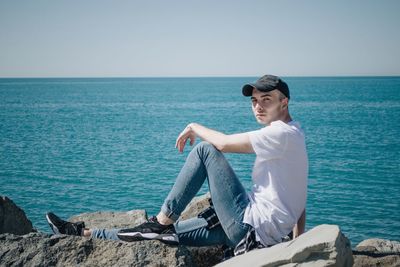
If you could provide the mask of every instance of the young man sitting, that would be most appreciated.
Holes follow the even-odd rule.
[[[157,239],[167,243],[194,246],[225,245],[235,247],[246,235],[250,230],[254,230],[256,241],[265,246],[270,246],[280,242],[292,231],[295,238],[304,231],[307,190],[308,162],[304,134],[298,123],[292,120],[288,108],[290,95],[288,86],[281,78],[271,75],[265,75],[255,82],[244,85],[242,89],[243,96],[250,97],[255,120],[264,127],[254,131],[227,135],[196,123],[189,123],[176,139],[176,148],[182,153],[187,142],[193,145],[197,137],[203,140],[191,150],[182,169],[177,177],[174,185],[165,200],[158,214],[139,226],[129,229],[86,229],[83,223],[73,223],[64,221],[51,212],[45,215],[54,233],[76,235],[97,238],[131,241]],[[182,212],[199,190],[207,179],[213,205],[220,224],[211,225],[202,217],[182,221],[178,220]],[[253,186],[251,192],[247,193],[225,157],[223,153],[256,153],[252,176]]]

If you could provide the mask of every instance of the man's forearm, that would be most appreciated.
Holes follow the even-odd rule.
[[[197,136],[213,145],[220,151],[226,153],[254,153],[249,137],[247,133],[242,133],[226,135],[226,134],[210,129],[196,123],[191,123],[186,127],[190,127],[191,131]]]
[[[193,132],[203,140],[208,142],[215,146],[217,149],[222,151],[225,145],[226,135],[222,133],[208,128],[199,124],[195,123],[191,123],[187,126],[191,128]]]

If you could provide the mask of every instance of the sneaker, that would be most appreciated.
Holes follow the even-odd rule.
[[[69,235],[82,236],[85,226],[84,222],[80,222],[74,223],[66,221],[63,220],[51,212],[50,212],[46,214],[46,218],[54,234],[64,234]]]
[[[156,217],[153,216],[146,222],[136,227],[128,229],[124,229],[120,230],[117,234],[120,240],[129,242],[145,240],[159,240],[164,243],[169,244],[178,244],[179,240],[174,228],[173,224],[169,225],[163,225],[158,222]]]

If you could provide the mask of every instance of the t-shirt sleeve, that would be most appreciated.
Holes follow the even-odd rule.
[[[282,129],[282,128],[275,125],[270,125],[258,130],[249,132],[248,133],[251,144],[257,156],[265,159],[269,159],[278,158],[282,156],[284,151],[286,147],[287,139],[287,132]]]

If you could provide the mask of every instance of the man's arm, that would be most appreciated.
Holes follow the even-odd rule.
[[[213,144],[216,148],[222,152],[241,153],[254,153],[248,134],[243,133],[228,135],[222,133],[205,127],[199,124],[195,123],[189,123],[186,127],[181,133],[178,137],[176,141],[176,148],[182,153],[188,138],[190,141],[190,145],[193,145],[197,136],[203,140]]]
[[[297,238],[299,235],[303,234],[305,230],[306,216],[306,211],[304,210],[297,223],[294,227],[293,230],[293,238]]]

